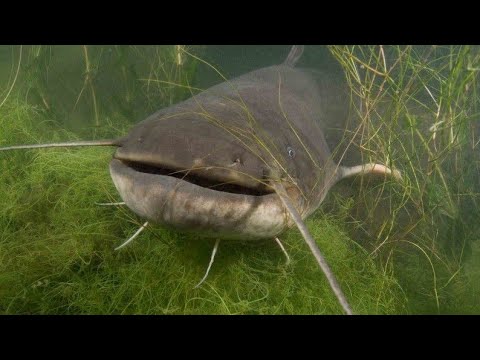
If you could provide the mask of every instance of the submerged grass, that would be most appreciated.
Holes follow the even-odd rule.
[[[355,110],[360,120],[347,125],[345,137],[361,157],[361,162],[367,162],[372,158],[401,169],[405,180],[401,187],[371,186],[369,179],[360,179],[359,191],[355,196],[349,217],[359,225],[350,228],[350,236],[364,243],[372,254],[377,254],[384,267],[390,266],[409,299],[409,311],[424,313],[463,313],[480,312],[480,303],[474,299],[478,294],[476,287],[471,287],[473,279],[480,280],[469,268],[480,261],[474,250],[480,240],[480,181],[480,111],[478,73],[475,69],[480,62],[480,48],[467,46],[333,46],[329,49],[342,66],[351,91]]]
[[[32,46],[11,46],[12,55],[11,64],[0,64],[0,79],[9,70],[8,81],[0,85],[0,104],[11,95],[16,94],[29,104],[33,104],[52,119],[58,119],[65,128],[83,136],[92,136],[92,132],[101,128],[105,122],[116,122],[120,118],[132,122],[138,121],[157,110],[190,96],[190,91],[185,88],[176,87],[171,84],[191,82],[195,74],[196,62],[184,58],[182,50],[188,48],[184,45],[170,46],[94,46],[90,45],[68,46],[53,46],[36,45]],[[200,51],[200,47],[189,47]],[[5,52],[6,45],[1,50]]]

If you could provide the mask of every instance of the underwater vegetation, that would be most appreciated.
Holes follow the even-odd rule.
[[[367,177],[345,180],[331,191],[322,207],[306,223],[341,285],[355,313],[366,314],[431,313],[478,313],[480,270],[479,202],[480,178],[478,88],[479,48],[463,46],[427,47],[330,46],[331,60],[337,61],[352,95],[352,116],[343,124],[327,124],[338,146],[331,146],[335,158],[347,162],[380,162],[400,168],[405,181],[400,184]],[[202,238],[202,234],[184,234],[157,226],[148,227],[131,245],[119,251],[112,250],[136,231],[144,221],[123,207],[106,207],[95,204],[120,201],[107,169],[113,150],[98,148],[30,150],[0,153],[0,313],[10,314],[334,314],[342,311],[296,228],[280,237],[292,260],[289,265],[275,242],[222,242],[208,280],[199,288],[193,289],[205,272],[215,240]],[[119,46],[111,47],[36,47],[11,48],[12,58],[0,67],[9,69],[0,88],[0,146],[72,140],[114,138],[125,134],[133,123],[160,108],[189,97],[202,64],[190,55],[208,57],[207,49],[200,47],[185,49],[180,46],[148,47]]]
[[[329,47],[342,66],[354,98],[360,99],[355,105],[361,120],[347,125],[351,132],[350,141],[357,142],[362,158],[383,157],[385,162],[395,161],[405,177],[404,187],[374,190],[363,187],[354,203],[356,218],[361,228],[353,237],[359,241],[365,233],[363,244],[367,244],[371,254],[383,258],[380,262],[385,266],[391,261],[393,270],[409,300],[409,311],[420,313],[478,313],[480,309],[475,274],[469,269],[480,261],[475,250],[480,239],[479,212],[480,159],[479,144],[480,127],[478,85],[480,48],[467,46],[419,46]],[[378,215],[387,208],[387,218]],[[386,198],[385,206],[375,206]]]

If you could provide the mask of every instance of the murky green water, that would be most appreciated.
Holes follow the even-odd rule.
[[[312,231],[327,242],[336,238],[341,240],[338,268],[347,279],[349,270],[340,264],[350,264],[359,287],[353,295],[382,305],[376,308],[358,300],[358,308],[367,313],[478,313],[480,216],[480,131],[478,72],[480,47],[344,47],[308,46],[298,66],[312,69],[321,80],[328,78],[331,84],[331,101],[343,105],[345,99],[336,96],[339,88],[351,86],[351,108],[345,110],[345,117],[332,119],[326,125],[325,132],[335,159],[349,165],[370,161],[392,164],[404,173],[405,184],[397,185],[373,178],[346,180],[338,185],[309,223]],[[95,151],[81,156],[93,162],[70,184],[64,174],[57,177],[40,164],[40,159],[49,168],[69,172],[51,157],[28,151],[20,176],[32,178],[24,184],[4,178],[0,185],[24,195],[2,200],[4,229],[0,239],[4,276],[0,275],[0,296],[7,300],[0,304],[0,312],[65,313],[87,312],[126,313],[268,313],[271,306],[289,298],[276,312],[303,313],[336,312],[327,306],[319,309],[312,305],[312,294],[281,281],[304,281],[308,289],[318,269],[303,260],[306,256],[293,229],[287,236],[289,248],[299,260],[297,270],[287,270],[275,264],[281,254],[272,255],[272,248],[245,248],[241,245],[228,245],[224,251],[232,251],[219,260],[220,273],[212,273],[214,284],[202,293],[190,293],[188,285],[173,298],[162,292],[157,299],[151,284],[164,281],[176,292],[175,280],[200,277],[209,256],[211,243],[201,245],[174,232],[151,233],[145,237],[147,245],[114,257],[111,245],[136,229],[127,222],[124,229],[110,230],[116,226],[111,219],[133,220],[127,211],[104,213],[104,223],[89,230],[89,247],[77,251],[75,228],[62,229],[58,224],[68,221],[86,226],[80,218],[93,219],[101,215],[72,212],[72,198],[79,202],[84,190],[86,199],[116,197],[106,172],[102,173],[101,187],[93,191],[88,183],[81,180],[93,175],[86,170],[94,161]],[[62,130],[81,139],[96,139],[124,134],[127,129],[155,111],[190,97],[198,88],[203,89],[223,81],[213,67],[229,79],[261,67],[282,63],[291,46],[155,46],[0,46],[0,147],[21,141],[32,143],[62,140]],[[36,264],[35,253],[48,249],[48,258],[75,262],[68,270],[57,269],[60,263]],[[31,257],[14,245],[16,236],[24,248],[38,240],[33,234],[51,235],[52,241],[30,251]],[[52,194],[25,200],[25,189],[37,186]],[[103,295],[81,288],[94,280],[106,288]],[[118,307],[100,307],[102,296],[116,299]],[[173,253],[172,258],[147,257],[160,249]],[[73,195],[62,200],[55,196],[57,189],[69,189]],[[172,274],[154,273],[166,264],[176,269]],[[25,274],[21,264],[6,259],[14,254],[24,258]],[[10,167],[11,158],[1,153],[0,164],[6,169]],[[246,285],[252,298],[234,297]],[[122,271],[139,275],[143,280],[128,277],[119,281]],[[117,283],[134,279],[138,283],[123,287]],[[208,307],[218,296],[224,305]],[[369,286],[384,289],[367,295]],[[94,276],[103,268],[108,270],[98,279]],[[34,202],[39,208],[20,208]],[[54,218],[60,212],[65,212],[66,219]],[[296,294],[291,299],[281,290]],[[188,267],[198,270],[185,275]],[[109,151],[101,153],[106,162]],[[65,310],[71,300],[73,310]],[[30,122],[20,125],[27,116]]]

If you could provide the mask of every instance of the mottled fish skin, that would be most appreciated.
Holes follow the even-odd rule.
[[[330,104],[324,100],[326,89],[321,88],[309,72],[291,67],[299,59],[292,55],[284,64],[260,69],[212,87],[182,102],[156,112],[134,127],[127,136],[119,140],[119,146],[110,165],[110,172],[117,189],[129,208],[139,215],[152,221],[182,229],[197,231],[224,239],[258,239],[276,236],[293,224],[278,198],[267,184],[272,181],[281,181],[304,219],[316,210],[338,178],[337,165],[333,162],[320,125],[330,116]],[[165,168],[217,182],[233,184],[265,192],[261,196],[229,193],[203,187],[169,176],[140,173],[126,166],[130,162]]]

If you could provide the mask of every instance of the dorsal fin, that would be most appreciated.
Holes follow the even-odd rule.
[[[295,65],[301,57],[303,53],[304,49],[304,45],[293,45],[286,59],[283,64],[290,67],[294,67]]]

